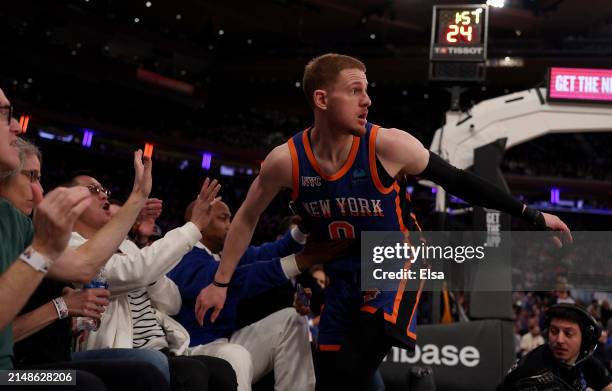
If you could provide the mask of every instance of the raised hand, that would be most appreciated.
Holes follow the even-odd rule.
[[[152,160],[148,157],[143,156],[143,152],[140,149],[134,152],[134,165],[135,175],[133,187],[131,195],[141,197],[145,199],[148,198],[152,188]]]
[[[221,186],[216,179],[211,181],[209,178],[206,178],[199,194],[194,204],[191,220],[199,229],[201,231],[203,231],[210,221],[212,205],[218,200],[217,195],[221,187]]]
[[[159,199],[155,198],[149,198],[146,202],[139,215],[136,221],[139,222],[146,221],[150,221],[154,222],[161,214],[163,205],[163,201]]]

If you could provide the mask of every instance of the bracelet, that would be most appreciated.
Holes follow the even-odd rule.
[[[46,274],[53,261],[49,258],[40,253],[30,246],[20,254],[19,259],[26,263],[36,270],[42,272]]]
[[[67,306],[63,297],[60,297],[53,299],[52,302],[54,305],[58,314],[58,318],[61,319],[67,318],[69,315],[69,311]]]
[[[230,282],[224,283],[217,282],[216,280],[213,280],[212,284],[215,286],[222,288],[226,288],[230,286]]]
[[[526,206],[522,214],[523,219],[524,219],[535,227],[536,229],[545,230],[547,229],[546,223],[543,214],[539,211],[535,209]]]

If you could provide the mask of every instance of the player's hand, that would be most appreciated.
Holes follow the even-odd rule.
[[[356,253],[358,249],[358,243],[355,239],[330,240],[317,237],[311,234],[307,240],[303,251],[295,255],[296,261],[299,268],[302,271],[308,270],[312,266],[316,264],[326,263],[326,262]]]
[[[547,228],[553,231],[554,235],[552,239],[555,245],[560,248],[562,247],[564,243],[573,243],[573,238],[571,232],[567,225],[558,217],[554,215],[541,212],[544,217]]]
[[[227,288],[223,288],[210,284],[200,292],[196,300],[195,309],[196,319],[199,325],[203,326],[205,314],[212,309],[211,322],[214,323],[223,307],[226,299]]]

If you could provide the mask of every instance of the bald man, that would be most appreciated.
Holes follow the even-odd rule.
[[[228,301],[213,324],[208,318],[203,324],[197,321],[199,308],[195,308],[196,299],[202,288],[212,283],[219,264],[219,254],[222,250],[231,220],[231,213],[227,205],[218,201],[213,207],[211,220],[202,232],[202,239],[195,246],[168,275],[178,286],[182,300],[182,306],[176,318],[189,332],[191,340],[189,354],[204,354],[223,358],[231,363],[237,375],[239,391],[251,390],[251,385],[273,369],[275,376],[275,390],[314,390],[314,370],[310,348],[307,322],[292,308],[284,308],[248,326],[237,329],[237,306],[241,299],[251,297],[283,284],[316,262],[329,259],[342,250],[335,244],[331,246],[308,244],[302,252],[306,237],[298,228],[294,228],[281,239],[258,247],[250,246],[241,259],[228,291]]]

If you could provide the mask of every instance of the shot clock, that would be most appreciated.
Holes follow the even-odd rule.
[[[455,62],[472,61],[482,62],[486,60],[486,47],[488,23],[488,7],[484,5],[462,5],[434,6],[431,40],[430,60],[435,61],[451,61]]]

